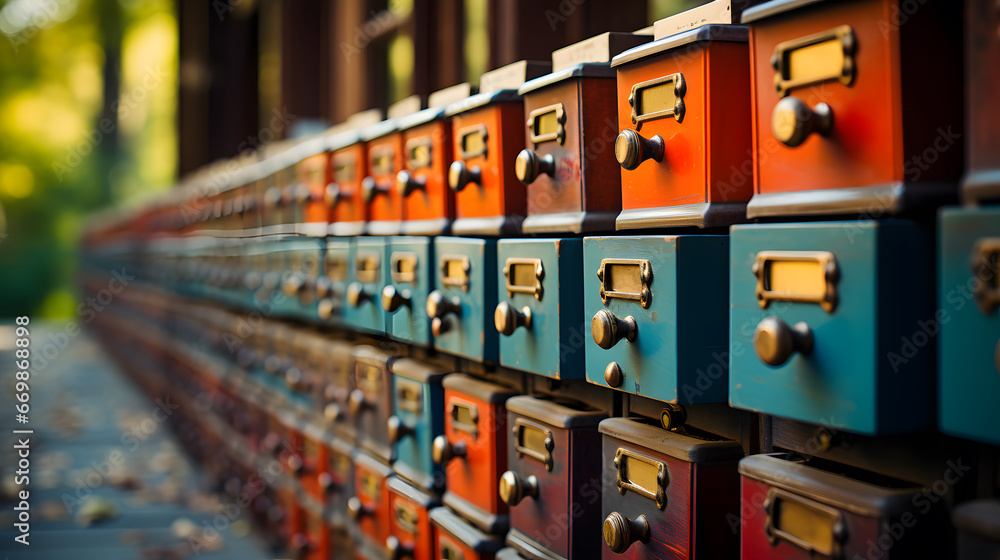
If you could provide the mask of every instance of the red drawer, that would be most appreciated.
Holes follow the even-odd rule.
[[[329,230],[330,235],[351,236],[363,233],[367,213],[362,184],[367,175],[367,154],[365,144],[359,140],[357,133],[344,133],[333,140],[335,146],[343,145],[333,150],[331,157],[331,169],[332,179],[326,189],[325,196],[326,203],[333,209]]]
[[[431,108],[399,119],[398,123],[403,135],[403,169],[396,177],[396,188],[403,200],[405,221],[401,232],[408,235],[436,235],[445,232],[454,216],[454,193],[448,186],[448,169],[453,160],[452,122],[443,118],[443,108]]]
[[[433,527],[433,538],[435,545],[435,558],[445,559],[478,560],[493,560],[496,554],[503,545],[502,537],[487,534],[470,525],[463,519],[445,507],[440,507],[432,510],[430,516]]]
[[[366,144],[368,174],[362,181],[361,187],[363,200],[367,206],[367,233],[374,235],[394,235],[400,233],[404,212],[402,192],[395,188],[397,175],[403,168],[403,134],[397,131],[397,123],[393,120],[387,120],[362,130],[361,135]]]
[[[390,519],[389,496],[387,481],[393,474],[392,469],[378,460],[362,452],[356,452],[354,458],[355,495],[348,500],[348,513],[360,533],[373,543],[379,546],[383,545],[390,534]]]
[[[415,560],[431,560],[435,558],[433,534],[429,514],[430,510],[440,504],[434,498],[397,478],[388,480],[389,498],[390,534],[386,542],[386,549],[389,559],[408,558]]]

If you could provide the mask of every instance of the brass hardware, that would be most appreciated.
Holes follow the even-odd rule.
[[[325,419],[330,422],[338,422],[344,419],[343,411],[340,405],[336,403],[330,403],[325,406],[323,412]]]
[[[618,388],[623,384],[625,375],[620,365],[616,362],[611,362],[605,367],[604,376],[605,381],[611,388]]]
[[[391,145],[374,148],[370,152],[370,164],[373,175],[380,176],[391,175],[394,171],[394,162],[395,150]]]
[[[331,182],[326,187],[324,193],[324,200],[327,205],[332,207],[339,203],[342,199],[344,195],[339,185],[339,184]]]
[[[411,170],[417,170],[431,167],[432,163],[433,147],[433,140],[428,136],[412,138],[406,142],[405,148],[407,156],[407,167]]]
[[[360,498],[356,496],[353,496],[348,499],[347,506],[349,518],[353,521],[356,522],[365,516],[374,514],[374,509],[364,506]]]
[[[532,475],[523,478],[516,473],[508,470],[504,472],[499,481],[499,494],[502,501],[509,506],[513,507],[519,504],[524,498],[528,497],[537,498],[539,483],[537,477]]]
[[[620,319],[607,309],[600,309],[593,318],[591,326],[593,339],[598,346],[606,350],[610,349],[623,339],[633,342],[637,335],[637,323],[633,316],[627,316],[624,320]]]
[[[785,301],[814,303],[819,304],[824,311],[831,312],[835,309],[838,301],[837,286],[839,271],[835,255],[831,252],[821,251],[762,251],[757,253],[752,269],[757,281],[755,292],[759,305],[766,309],[771,301]]]
[[[396,378],[396,406],[398,410],[410,412],[416,415],[420,414],[422,410],[422,386],[419,382],[399,377]]]
[[[819,450],[824,451],[829,451],[838,442],[837,434],[835,433],[825,426],[819,426],[814,432],[813,439],[816,443]]]
[[[357,167],[355,163],[355,158],[354,154],[344,153],[334,155],[332,159],[333,175],[336,183],[344,183],[353,181],[355,178],[355,171]]]
[[[515,331],[519,327],[531,328],[532,313],[530,307],[525,306],[519,311],[517,310],[507,302],[505,301],[499,303],[495,310],[494,319],[494,325],[497,331],[506,336],[511,336]]]
[[[623,448],[618,448],[614,460],[614,464],[617,470],[617,488],[622,495],[630,491],[655,501],[658,509],[664,509],[666,502],[666,486],[669,484],[666,465],[664,463]]]
[[[450,410],[452,430],[468,433],[475,439],[478,435],[478,424],[479,416],[477,407],[473,405],[459,402],[452,401]]]
[[[460,192],[466,188],[469,183],[481,184],[482,180],[481,168],[476,165],[469,167],[462,161],[454,161],[449,168],[448,181],[450,189],[456,192]]]
[[[348,272],[347,259],[341,254],[337,254],[331,251],[327,253],[325,260],[325,275],[335,282],[341,282],[346,281]]]
[[[323,299],[319,301],[317,309],[317,314],[321,319],[326,320],[330,319],[336,306],[333,300],[327,299]]]
[[[450,314],[461,315],[461,304],[460,300],[457,296],[450,299],[446,297],[438,290],[434,290],[429,295],[426,304],[426,311],[429,319],[441,319]]]
[[[547,154],[540,157],[535,151],[528,149],[523,149],[516,158],[515,163],[515,174],[519,181],[527,185],[535,181],[538,176],[543,173],[548,175],[553,178],[556,173],[556,164],[553,154]]]
[[[381,392],[383,384],[384,372],[383,368],[376,365],[365,364],[360,362],[356,364],[355,371],[355,382],[357,389],[362,391],[366,394],[377,394]]]
[[[410,307],[411,303],[411,295],[408,289],[398,290],[393,286],[389,285],[384,287],[381,297],[381,303],[384,310],[390,313],[394,313],[402,306]]]
[[[796,351],[806,356],[811,353],[813,346],[813,335],[807,323],[799,322],[790,328],[784,321],[774,316],[769,316],[761,320],[753,333],[753,345],[758,358],[766,364],[773,366],[779,366],[785,363]]]
[[[657,162],[662,162],[665,151],[664,139],[658,134],[648,139],[641,136],[637,131],[630,129],[625,129],[617,136],[614,147],[616,159],[625,170],[634,170],[644,161],[651,159]]]
[[[649,286],[654,278],[650,261],[637,259],[603,259],[598,272],[598,277],[601,282],[600,295],[603,303],[607,305],[610,299],[638,300],[643,308],[649,308],[651,301],[651,293]]]
[[[978,281],[974,287],[973,297],[981,312],[988,315],[994,313],[1000,305],[1000,268],[1000,238],[981,238],[976,241],[973,247],[972,256],[970,260],[970,267],[973,275]]]
[[[780,43],[776,47],[771,59],[772,66],[775,71],[774,80],[775,88],[779,97],[785,97],[793,90],[829,81],[838,81],[847,87],[853,84],[856,71],[856,62],[854,56],[856,42],[853,30],[850,26],[845,25],[819,33]]]
[[[403,438],[414,434],[414,429],[406,424],[397,416],[394,415],[389,417],[387,421],[388,437],[390,442],[395,443],[399,442]]]
[[[632,521],[619,512],[612,512],[604,521],[602,529],[605,544],[614,552],[620,554],[626,552],[633,543],[638,541],[647,542],[650,535],[649,525],[645,515],[640,515],[636,520]]]
[[[811,108],[798,98],[794,97],[786,97],[777,103],[772,114],[772,132],[775,138],[789,147],[797,147],[804,143],[812,133],[816,133],[822,136],[829,136],[833,129],[833,115],[831,107],[827,104],[822,102]]]
[[[544,277],[544,271],[542,259],[536,258],[507,258],[503,270],[505,278],[505,286],[509,297],[513,297],[513,293],[521,293],[532,294],[536,300],[541,301],[543,292],[543,287],[541,281]]]
[[[418,259],[416,254],[411,252],[393,252],[390,257],[390,272],[393,281],[397,283],[415,283],[417,278],[417,273]]]
[[[419,523],[419,514],[415,508],[404,502],[396,502],[395,507],[395,516],[398,526],[405,531],[411,534],[416,534]]]
[[[454,328],[454,324],[453,320],[447,317],[436,317],[431,320],[431,332],[434,337],[439,337],[448,332],[452,331]]]
[[[327,472],[323,472],[317,475],[317,480],[324,493],[329,494],[337,493],[342,489],[340,484],[336,482],[331,474]]]
[[[376,502],[381,502],[381,489],[384,479],[370,471],[365,471],[360,476],[360,494],[365,496]]]
[[[372,301],[372,295],[365,289],[363,284],[359,282],[353,282],[348,287],[346,294],[347,302],[353,307],[358,307],[367,301]]]
[[[415,176],[406,170],[401,170],[396,177],[396,188],[402,198],[405,198],[417,190],[423,190],[426,186],[426,176],[422,174]]]
[[[685,110],[684,96],[686,92],[686,83],[681,73],[676,73],[632,85],[628,100],[631,107],[631,119],[637,131],[641,128],[642,123],[656,119],[672,117],[679,123],[683,121]]]
[[[441,255],[440,265],[441,275],[441,284],[445,286],[454,286],[459,287],[464,291],[469,291],[469,274],[471,270],[471,263],[469,257],[463,255],[449,254]]]
[[[538,108],[530,112],[526,123],[529,130],[530,140],[534,147],[541,143],[555,140],[564,145],[566,134],[565,130],[566,114],[563,104],[558,103],[553,105]]]
[[[487,127],[483,124],[479,124],[462,129],[457,132],[459,139],[459,155],[462,160],[467,160],[476,157],[488,158],[488,132]]]
[[[282,286],[282,290],[285,295],[289,297],[293,297],[299,294],[302,290],[306,283],[306,281],[302,274],[298,273],[293,273],[286,278]]]
[[[333,285],[329,277],[325,276],[318,276],[315,282],[315,293],[316,297],[321,299],[332,295]]]
[[[687,420],[686,411],[681,405],[674,403],[664,403],[664,407],[661,411],[660,417],[661,425],[665,430],[672,430],[683,426]]]
[[[367,404],[364,391],[360,389],[355,389],[351,391],[349,398],[349,412],[351,416],[356,418],[365,406]]]
[[[380,262],[380,258],[378,254],[359,254],[356,259],[356,267],[355,276],[357,281],[370,284],[378,281],[378,277]]]
[[[464,553],[452,543],[440,541],[441,553],[441,560],[464,560]]]
[[[465,458],[467,449],[464,441],[460,441],[453,444],[443,435],[439,435],[433,440],[432,449],[432,458],[435,464],[444,466],[453,459],[457,457]]]
[[[376,196],[389,193],[389,188],[374,179],[374,177],[369,176],[364,178],[361,185],[362,191],[362,196],[365,203],[369,204],[373,202]]]
[[[404,545],[395,535],[390,535],[386,540],[386,550],[389,560],[403,560],[406,558],[412,558],[414,550],[413,545]],[[415,529],[411,531],[404,527],[401,520],[397,519],[397,525],[411,534],[415,534]]]
[[[548,472],[554,468],[554,460],[552,454],[554,447],[554,438],[551,431],[540,425],[518,417],[515,421],[512,429],[515,439],[515,451],[519,456],[527,456],[544,464]]]
[[[776,488],[771,488],[763,504],[767,516],[765,531],[769,542],[775,546],[779,540],[784,540],[810,553],[810,555],[831,558],[840,558],[843,543],[846,537],[846,527],[842,512],[831,507]]]

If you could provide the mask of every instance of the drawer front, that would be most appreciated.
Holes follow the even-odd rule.
[[[426,312],[431,321],[431,329],[435,348],[481,362],[485,361],[496,362],[498,355],[498,335],[492,321],[492,314],[496,306],[496,242],[492,240],[441,237],[435,239],[436,279],[435,284],[436,288],[427,299]]]
[[[306,541],[307,545],[303,557],[304,560],[328,560],[332,552],[333,541],[332,540],[331,529],[324,519],[321,511],[314,511],[304,507],[304,526]]]
[[[305,190],[302,194],[306,197],[304,201],[303,218],[305,222],[311,223],[328,224],[330,217],[330,208],[325,199],[326,186],[330,183],[332,177],[330,165],[330,153],[323,153],[308,157],[300,162],[297,166],[297,178],[300,184],[304,185]]]
[[[462,163],[452,165],[449,178],[450,187],[456,191],[456,218],[474,218],[519,215],[523,216],[526,209],[526,193],[524,184],[517,180],[514,171],[514,162],[517,155],[524,146],[523,136],[524,112],[522,103],[499,103],[457,115],[452,118],[453,128],[453,155],[456,161]],[[465,170],[460,176],[455,170],[460,167]]]
[[[444,392],[439,383],[424,383],[396,375],[394,390],[394,414],[401,426],[397,431],[395,442],[395,453],[396,459],[394,466],[402,477],[422,488],[430,490],[444,488],[443,472],[433,461],[433,453],[432,449],[434,438],[444,433]]]
[[[523,161],[516,162],[515,170],[519,180],[527,185],[528,215],[583,211],[582,188],[584,163],[581,159],[579,79],[571,79],[554,86],[525,94],[524,107],[526,118],[524,150],[515,157]]]
[[[578,239],[540,239],[536,240],[501,240],[498,244],[497,279],[498,303],[493,314],[494,331],[499,333],[500,361],[502,365],[554,378],[570,379],[583,377],[584,332],[579,279],[583,271],[582,241]]]
[[[321,322],[332,324],[342,324],[346,303],[346,294],[350,276],[350,265],[353,241],[348,238],[332,238],[327,238],[322,276],[317,279],[316,289],[317,303],[317,316]]]
[[[747,44],[733,42],[711,42],[687,46],[619,66],[617,91],[618,119],[621,132],[616,143],[616,156],[621,163],[622,209],[655,208],[704,203],[746,201],[752,193],[751,168],[751,122],[746,108],[749,104],[749,73]],[[644,161],[629,160],[624,157],[626,148],[635,149],[642,145],[652,148],[654,144],[663,148],[661,157],[656,150],[642,152],[652,157]]]
[[[606,541],[611,530],[624,536],[620,529],[628,522],[638,522],[641,515],[645,517],[649,538],[644,542],[640,540],[632,543],[623,553],[615,553],[606,542],[602,544],[602,557],[606,560],[624,557],[659,559],[689,558],[695,529],[693,519],[694,513],[691,501],[693,468],[691,464],[606,435],[602,445],[603,478],[605,486],[602,499],[603,529]],[[619,474],[619,463],[626,480],[634,471],[635,487],[620,491],[618,486]],[[658,494],[663,496],[661,509],[652,496]],[[664,473],[657,483],[657,472]]]
[[[435,273],[436,269],[431,238],[425,237],[393,237],[386,250],[388,267],[387,286],[392,286],[391,290],[383,290],[380,303],[389,315],[387,319],[387,333],[393,337],[423,346],[432,346],[431,321],[426,314],[425,303],[430,292],[434,287]]]
[[[393,412],[393,376],[389,373],[386,361],[380,358],[356,356],[355,373],[355,389],[351,392],[349,407],[355,425],[358,444],[364,448],[388,461],[393,459],[386,420]]]
[[[362,183],[368,172],[365,144],[360,142],[336,151],[331,155],[332,180],[326,191],[326,203],[332,207],[332,216],[331,223],[349,223],[364,222],[366,218],[366,207],[363,196]]]
[[[390,533],[397,541],[393,543],[391,538],[386,544],[391,558],[411,558],[415,560],[435,560],[434,551],[435,546],[430,519],[426,507],[390,489],[389,498]],[[399,551],[396,556],[392,556],[394,548]]]
[[[966,90],[968,97],[967,121],[969,129],[968,155],[969,171],[966,181],[967,195],[976,198],[996,198],[1000,193],[1000,126],[1000,110],[990,93],[1000,89],[1000,73],[995,71],[1000,65],[1000,35],[996,32],[1000,24],[1000,7],[987,0],[966,2],[967,70],[968,80]],[[988,188],[984,190],[976,189],[980,185]]]
[[[919,428],[927,423],[914,403],[930,405],[931,367],[934,360],[934,345],[927,345],[915,359],[901,339],[912,340],[921,322],[932,316],[921,232],[910,222],[855,222],[737,226],[732,229],[732,276],[730,401],[732,406],[814,423],[835,424],[839,427],[868,434]]]
[[[403,218],[403,202],[401,194],[396,188],[396,176],[403,168],[403,146],[401,133],[394,133],[367,142],[367,152],[368,174],[362,182],[363,197],[368,205],[368,222],[400,222]]]
[[[502,404],[490,404],[445,388],[445,437],[453,450],[465,446],[464,455],[456,455],[446,463],[445,470],[449,493],[453,493],[487,514],[506,514],[507,506],[498,498],[498,478],[507,468],[506,454],[507,442],[506,411]]]
[[[944,432],[993,444],[1000,444],[1000,435],[994,427],[994,410],[1000,391],[1000,322],[997,258],[1000,253],[1000,208],[980,208],[976,209],[949,209],[941,213],[940,278],[938,298],[939,316],[927,325],[939,326],[940,378],[940,427]],[[935,336],[933,331],[927,333],[932,341]]]
[[[454,160],[453,154],[452,125],[450,121],[440,120],[416,127],[404,132],[404,165],[409,175],[410,181],[397,181],[396,188],[401,189],[404,203],[404,217],[407,222],[426,222],[425,226],[414,224],[404,224],[404,228],[425,232],[429,235],[439,233],[454,215],[454,194],[448,185],[448,167]]]
[[[350,412],[350,396],[356,387],[355,376],[356,365],[352,352],[352,347],[350,343],[328,340],[323,342],[326,354],[323,358],[325,368],[321,389],[323,406],[322,412],[327,424],[334,432],[350,441],[354,441],[355,433],[355,427]]]
[[[752,49],[755,147],[763,156],[756,159],[757,193],[765,193],[889,185],[901,181],[956,179],[961,168],[962,146],[932,149],[941,127],[955,126],[954,132],[961,133],[960,88],[942,88],[941,110],[930,114],[908,110],[920,105],[928,64],[941,65],[941,83],[959,83],[961,70],[946,62],[961,57],[946,35],[948,15],[937,7],[917,11],[905,26],[881,26],[888,13],[900,13],[900,3],[894,0],[869,0],[857,2],[816,4],[753,23]],[[927,150],[935,152],[933,166],[911,158]],[[928,32],[937,37],[932,54],[924,45]],[[948,134],[938,140],[954,143]]]
[[[329,445],[328,456],[328,463],[323,471],[328,475],[321,478],[329,481],[329,486],[325,488],[327,494],[325,502],[327,504],[331,519],[337,527],[346,527],[348,523],[348,498],[353,494],[355,486],[354,467],[351,452],[353,445],[345,441],[338,440]]]
[[[302,451],[301,455],[302,467],[298,475],[299,482],[304,492],[313,498],[319,503],[323,503],[327,495],[327,490],[321,482],[320,474],[325,471],[330,462],[329,449],[315,434],[304,433],[302,439]]]
[[[352,328],[377,333],[385,333],[386,313],[382,307],[380,297],[385,285],[388,275],[385,264],[385,254],[386,244],[384,239],[373,237],[356,237],[351,247],[351,256],[348,263],[350,281],[346,290],[345,322]]]
[[[280,289],[281,295],[275,297],[291,316],[309,319],[317,317],[317,308],[316,287],[318,278],[323,274],[325,238],[293,237],[283,243],[286,269],[283,274]]]
[[[282,514],[280,524],[279,533],[283,543],[289,543],[294,536],[302,534],[305,528],[305,524],[304,511],[298,503],[296,497],[294,489],[287,487],[279,487],[276,492],[276,502]]]
[[[725,402],[727,395],[728,338],[726,330],[727,320],[729,238],[721,236],[693,236],[660,237],[594,237],[584,239],[584,311],[587,380],[593,383],[659,400],[686,403]]]
[[[354,522],[361,533],[379,545],[384,545],[390,533],[390,518],[389,495],[386,485],[387,467],[373,465],[374,460],[366,457],[364,461],[358,461],[355,456],[355,484],[356,510]]]

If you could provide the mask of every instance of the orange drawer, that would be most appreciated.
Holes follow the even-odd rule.
[[[330,158],[329,152],[322,152],[307,156],[297,164],[297,178],[303,189],[305,199],[303,203],[302,216],[303,223],[300,227],[300,232],[309,235],[322,237],[326,235],[331,216],[331,210],[325,199],[325,190],[331,179]],[[309,146],[316,145],[312,141]]]
[[[396,177],[396,188],[403,200],[405,220],[401,232],[408,235],[437,235],[446,231],[454,215],[454,193],[448,186],[448,169],[453,160],[452,123],[443,118],[443,108],[431,108],[399,119],[399,124],[403,137],[404,168]]]
[[[434,543],[429,513],[430,509],[439,505],[436,499],[397,478],[388,480],[389,500],[390,534],[386,542],[386,551],[390,559],[407,558],[414,560],[434,560]]]
[[[362,183],[367,176],[367,155],[365,143],[361,142],[357,133],[345,133],[330,140],[334,147],[331,157],[331,167],[332,181],[326,186],[325,199],[327,204],[332,210],[328,232],[333,235],[342,236],[350,236],[363,234],[367,211],[362,188]]]
[[[925,2],[914,11],[898,0],[819,1],[806,3],[775,0],[744,11],[743,23],[750,22],[755,166],[755,194],[748,207],[748,217],[862,213],[866,218],[894,214],[913,206],[940,203],[954,196],[963,163],[963,112],[961,2]]]
[[[384,544],[390,535],[389,493],[386,483],[388,478],[393,476],[391,468],[361,451],[354,454],[355,495],[348,500],[348,513],[360,533],[373,543],[380,545]]]
[[[400,233],[404,213],[402,192],[395,188],[398,171],[403,170],[403,134],[397,131],[397,126],[395,120],[386,120],[362,130],[361,135],[366,144],[368,174],[362,181],[361,188],[363,201],[367,206],[367,233],[374,235],[394,235]]]
[[[618,230],[670,226],[720,227],[744,219],[745,203],[752,195],[752,183],[746,174],[751,170],[751,132],[747,30],[743,26],[711,24],[680,33],[625,52],[614,59],[611,65],[618,70],[617,85],[618,120],[621,131],[615,142],[615,157],[621,166],[622,210],[616,224]]]

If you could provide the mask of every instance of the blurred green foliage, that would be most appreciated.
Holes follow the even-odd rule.
[[[0,3],[0,177],[0,202],[7,227],[0,246],[0,319],[26,314],[41,318],[66,318],[76,315],[74,281],[77,240],[87,214],[110,204],[119,204],[148,192],[168,188],[175,182],[176,153],[177,27],[173,0],[10,0]]]

